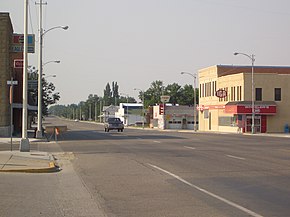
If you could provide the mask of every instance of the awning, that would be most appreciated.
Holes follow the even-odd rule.
[[[225,111],[226,113],[237,114],[252,114],[252,102],[250,101],[240,101],[238,102],[228,102],[225,106]],[[277,111],[277,107],[275,102],[273,101],[255,101],[254,104],[254,112],[255,114],[266,115],[275,115]]]

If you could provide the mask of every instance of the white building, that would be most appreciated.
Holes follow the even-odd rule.
[[[121,119],[126,126],[128,126],[143,123],[143,121],[146,122],[145,118],[144,117],[143,104],[139,103],[120,103],[118,111],[115,113],[115,117],[117,117]]]
[[[166,104],[164,109],[162,104],[153,107],[153,118],[151,121],[151,127],[162,129],[194,129],[194,107],[190,106],[186,106],[176,105]],[[196,112],[196,129],[198,129],[198,112]]]

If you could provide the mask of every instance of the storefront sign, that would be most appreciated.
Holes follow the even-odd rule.
[[[17,69],[23,68],[23,59],[15,59],[14,62],[14,68]]]
[[[220,89],[216,91],[216,96],[219,98],[223,98],[227,97],[227,91],[222,89]]]
[[[226,113],[239,114],[252,114],[252,106],[250,105],[226,105],[225,110]],[[255,105],[254,108],[254,113],[257,114],[276,114],[276,105]]]
[[[24,48],[24,35],[22,34],[13,34],[12,44],[11,51],[14,52],[23,52]],[[35,53],[35,35],[33,34],[29,34],[28,37],[28,53]]]

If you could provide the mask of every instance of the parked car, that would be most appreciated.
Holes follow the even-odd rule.
[[[118,130],[119,133],[121,131],[122,133],[124,129],[124,125],[123,122],[119,119],[121,118],[108,118],[106,122],[105,121],[104,126],[105,132],[109,132],[111,130]]]

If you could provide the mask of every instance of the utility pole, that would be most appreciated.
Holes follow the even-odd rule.
[[[41,2],[37,3],[35,3],[39,5],[39,38],[38,63],[38,116],[37,125],[36,138],[41,138],[43,137],[42,132],[42,73],[43,69],[42,58],[43,38],[43,34],[42,19],[42,6],[47,4],[48,3],[43,3],[42,0],[39,1]]]
[[[91,117],[92,117],[91,113],[92,115],[92,106],[90,102],[89,109],[89,121],[93,120],[92,119]]]
[[[97,120],[97,100],[95,103],[95,123]]]
[[[28,91],[27,93],[28,87],[28,72],[27,74],[28,68],[28,5],[29,1],[28,0],[24,0],[24,48],[23,57],[24,61],[23,68],[23,96],[22,123],[22,137],[20,143],[20,151],[23,152],[30,152],[30,147],[29,140],[27,136],[27,123],[28,113],[27,109],[28,97]]]

